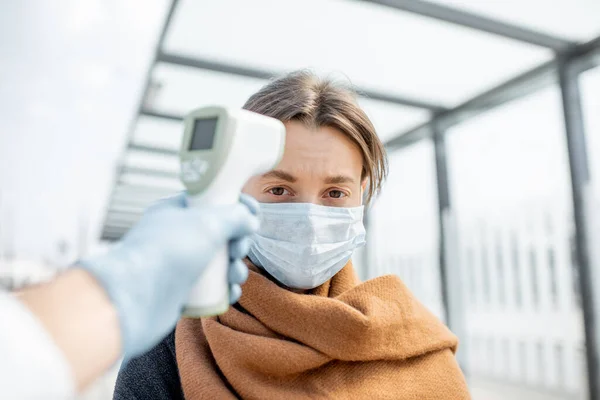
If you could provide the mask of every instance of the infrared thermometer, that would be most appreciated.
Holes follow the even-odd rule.
[[[247,180],[254,175],[263,174],[275,168],[283,156],[285,140],[285,127],[281,121],[245,110],[224,108],[219,106],[210,106],[194,110],[184,119],[184,134],[180,151],[181,179],[187,190],[187,200],[190,207],[202,207],[233,204],[237,203],[242,189]],[[227,246],[219,250],[195,285],[184,309],[184,316],[197,318],[222,314],[229,309],[229,292],[228,275],[229,257]]]

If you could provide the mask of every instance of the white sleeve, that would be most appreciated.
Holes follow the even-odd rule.
[[[18,300],[13,295],[0,291],[0,399],[37,400],[45,399],[56,400],[72,399],[75,395],[75,384],[71,369],[61,351],[36,317]]]

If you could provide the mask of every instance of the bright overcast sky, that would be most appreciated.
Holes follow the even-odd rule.
[[[57,241],[65,238],[74,248],[77,232],[77,218],[90,215],[92,230],[90,237],[97,239],[100,219],[111,186],[117,159],[123,148],[127,130],[137,105],[145,76],[164,17],[168,0],[85,0],[31,0],[2,2],[0,9],[0,76],[2,80],[0,87],[0,229],[4,226],[4,243],[8,233],[19,254],[35,257],[55,255]]]

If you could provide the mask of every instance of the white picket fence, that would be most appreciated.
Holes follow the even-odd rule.
[[[585,384],[583,322],[580,305],[578,285],[573,254],[574,227],[570,205],[553,199],[542,199],[502,213],[489,213],[483,218],[459,218],[460,259],[468,313],[469,355],[471,369],[474,373],[553,391],[578,393]]]
[[[585,384],[583,323],[572,251],[574,229],[570,203],[550,198],[542,198],[510,209],[490,210],[480,215],[457,215],[461,288],[466,308],[467,331],[468,351],[469,370],[473,375],[504,382],[508,385],[526,386],[570,398],[581,394]],[[438,316],[444,317],[440,291],[437,231],[423,227],[423,222],[403,217],[395,220],[375,219],[369,233],[371,241],[369,265],[366,274],[370,277],[391,273],[400,276],[414,294]]]

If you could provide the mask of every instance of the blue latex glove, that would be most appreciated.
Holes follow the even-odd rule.
[[[107,254],[80,261],[79,265],[94,275],[107,292],[118,313],[125,356],[130,358],[148,351],[173,329],[181,314],[182,309],[197,279],[218,250],[229,243],[230,265],[229,273],[231,302],[235,302],[241,294],[240,285],[247,279],[248,270],[241,260],[247,254],[249,247],[249,235],[258,228],[258,203],[248,196],[242,196],[240,203],[230,206],[214,206],[201,209],[187,208],[184,193],[174,197],[161,201],[147,210],[137,224]]]

